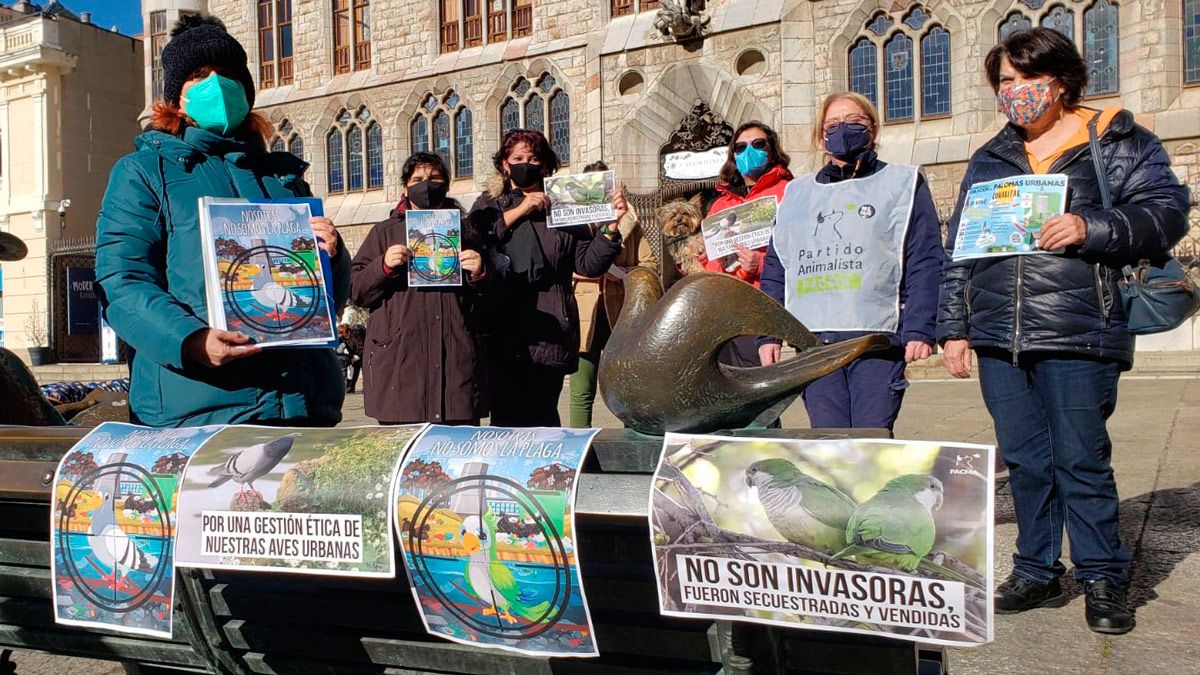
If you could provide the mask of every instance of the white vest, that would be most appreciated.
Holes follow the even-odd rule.
[[[772,241],[785,271],[785,308],[813,332],[842,331],[898,332],[905,239],[913,206],[918,171],[915,166],[889,164],[871,176],[826,184],[818,183],[814,173],[790,181],[779,207]]]

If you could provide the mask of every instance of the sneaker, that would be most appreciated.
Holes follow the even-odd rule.
[[[1106,634],[1123,634],[1133,630],[1135,623],[1134,614],[1128,607],[1125,588],[1107,579],[1084,581],[1086,593],[1085,615],[1088,627],[1094,632]]]
[[[1059,580],[1055,579],[1047,583],[1040,583],[1012,574],[995,591],[994,606],[996,614],[1014,614],[1037,608],[1050,607],[1063,607],[1067,602],[1067,598],[1061,587]]]

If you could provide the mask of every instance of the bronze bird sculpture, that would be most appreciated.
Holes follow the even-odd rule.
[[[606,406],[628,427],[645,434],[662,434],[669,431],[700,433],[747,427],[766,412],[800,393],[809,383],[844,366],[866,352],[889,345],[886,336],[872,335],[825,346],[790,313],[756,288],[729,275],[710,273],[691,274],[672,286],[665,296],[656,274],[637,267],[625,277],[625,304],[600,361],[599,383]],[[740,368],[718,363],[718,355],[725,342],[742,335],[775,336],[795,346],[800,353],[796,358],[766,367]]]

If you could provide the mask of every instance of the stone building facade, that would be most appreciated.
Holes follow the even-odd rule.
[[[967,160],[1003,123],[984,75],[984,57],[1002,32],[1034,24],[1056,27],[1076,40],[1099,84],[1084,102],[1091,107],[1124,106],[1165,140],[1181,179],[1200,188],[1200,1],[1191,0],[719,0],[683,2],[704,20],[703,38],[680,43],[656,29],[661,4],[651,0],[208,0],[206,9],[219,16],[246,47],[261,86],[257,107],[281,129],[276,148],[297,150],[311,165],[309,181],[353,243],[398,200],[401,163],[414,147],[430,147],[439,136],[456,175],[451,193],[469,199],[484,187],[503,127],[541,122],[558,140],[571,170],[603,157],[633,192],[660,188],[660,150],[696,103],[703,103],[733,126],[750,119],[761,119],[779,130],[797,173],[814,169],[820,158],[810,138],[821,97],[850,87],[872,94],[882,110],[881,154],[886,160],[922,164],[942,213],[949,216]],[[143,0],[145,14],[164,8],[202,9],[203,0]],[[1181,252],[1195,250],[1191,239]]]
[[[112,164],[131,149],[131,140],[138,131],[137,114],[142,107],[142,45],[139,40],[93,25],[85,12],[77,15],[55,1],[41,6],[22,1],[10,7],[0,7],[0,229],[21,237],[30,251],[23,261],[2,263],[0,270],[3,280],[3,344],[23,355],[28,347],[46,346],[55,333],[55,321],[63,321],[62,312],[53,313],[47,257],[69,240],[85,241],[93,234],[101,200]]]

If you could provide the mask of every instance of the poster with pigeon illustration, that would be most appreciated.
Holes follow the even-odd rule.
[[[616,219],[612,200],[616,184],[614,171],[598,171],[578,174],[558,176],[544,179],[544,190],[550,201],[550,211],[546,222],[549,227],[565,227],[612,222]]]
[[[413,445],[400,470],[393,501],[396,527],[416,603],[429,633],[462,644],[506,650],[528,655],[585,657],[598,655],[591,619],[578,568],[573,505],[579,468],[596,429],[529,428],[525,429],[431,426]]]
[[[668,434],[652,485],[649,521],[661,613],[671,616],[733,620],[797,628],[872,635],[952,646],[976,646],[993,640],[992,590],[994,447],[920,441],[835,439],[827,440],[764,439]]]
[[[460,263],[461,249],[461,213],[457,209],[437,210],[414,210],[406,211],[407,243],[411,256],[408,266],[408,283],[410,287],[456,287],[462,285],[462,271]]]
[[[211,327],[245,334],[264,347],[297,346],[328,346],[337,343],[326,279],[328,273],[309,220],[313,214],[313,205],[307,200],[251,200],[202,197],[200,201],[200,222],[205,272],[208,321]]]
[[[176,507],[179,482],[191,455],[220,428],[206,427],[164,430],[107,422],[92,430],[63,457],[55,473],[51,519],[53,597],[56,623],[170,638],[172,624]]]
[[[179,532],[176,557],[179,566],[361,577],[395,577],[394,540],[391,534],[391,488],[401,457],[424,424],[380,427],[355,427],[326,429],[247,426],[225,427],[197,452],[183,480],[178,509]]]

